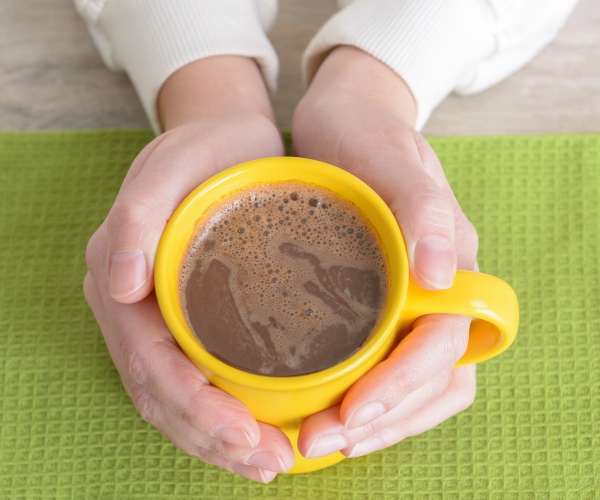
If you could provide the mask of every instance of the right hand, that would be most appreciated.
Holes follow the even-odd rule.
[[[372,187],[390,207],[402,229],[409,257],[411,277],[418,286],[429,290],[446,289],[452,285],[456,269],[476,270],[477,233],[458,204],[434,150],[413,127],[417,107],[411,92],[405,82],[387,66],[372,56],[354,47],[340,46],[331,52],[320,67],[307,92],[295,111],[293,123],[294,148],[298,155],[331,163],[356,175]],[[427,315],[415,322],[412,330],[387,358],[360,379],[348,390],[341,403],[309,417],[304,421],[299,437],[299,451],[311,459],[339,451],[349,457],[361,456],[396,444],[406,438],[426,431],[468,407],[474,400],[476,388],[475,365],[454,368],[467,348],[470,318],[447,315]]]
[[[153,289],[153,268],[156,249],[164,227],[178,205],[196,186],[225,168],[250,160],[283,154],[282,139],[272,118],[264,85],[254,62],[244,58],[215,58],[195,62],[177,73],[163,86],[161,113],[167,131],[151,142],[133,162],[109,214],[89,242],[86,254],[88,270],[84,283],[85,296],[96,318],[124,386],[140,415],[183,451],[202,460],[260,482],[269,482],[280,472],[285,472],[293,465],[294,452],[287,438],[279,429],[257,421],[240,401],[211,385],[178,347],[162,318]],[[241,90],[230,82],[232,71],[245,87]],[[196,77],[210,75],[211,82],[199,83]],[[247,97],[251,91],[257,94],[252,100]],[[221,74],[225,84],[218,82]]]

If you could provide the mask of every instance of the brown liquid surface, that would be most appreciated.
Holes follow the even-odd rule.
[[[387,283],[386,263],[374,231],[355,206],[337,197],[331,191],[301,183],[280,183],[241,191],[228,200],[218,204],[202,220],[182,267],[180,296],[189,322],[199,340],[210,353],[232,365],[250,372],[276,376],[300,375],[325,369],[344,360],[359,348],[377,323],[385,298]]]

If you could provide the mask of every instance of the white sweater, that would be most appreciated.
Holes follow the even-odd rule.
[[[525,64],[553,39],[576,4],[576,0],[338,0],[341,10],[324,25],[307,47],[302,63],[305,80],[309,82],[330,50],[338,45],[352,45],[364,50],[388,65],[403,78],[413,93],[418,107],[417,128],[422,128],[434,108],[451,92],[466,94],[478,92],[502,80]],[[276,16],[277,0],[74,0],[105,63],[113,70],[125,70],[136,88],[154,130],[160,132],[156,108],[156,99],[161,86],[173,72],[192,61],[215,55],[241,55],[254,58],[259,64],[269,88],[275,91],[278,72],[278,57],[265,34]]]

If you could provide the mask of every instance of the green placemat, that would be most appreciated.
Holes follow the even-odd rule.
[[[107,213],[130,162],[151,137],[148,131],[96,131],[88,132],[0,133],[0,498],[302,498],[554,498],[593,499],[600,490],[600,265],[600,135],[566,136],[432,139],[462,206],[479,230],[481,270],[503,277],[517,289],[522,308],[520,335],[511,349],[500,357],[480,365],[478,397],[473,407],[431,431],[388,449],[304,476],[278,476],[270,485],[260,485],[196,461],[180,452],[138,416],[124,391],[81,291],[86,241]]]

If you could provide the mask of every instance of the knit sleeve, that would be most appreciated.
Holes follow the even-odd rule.
[[[76,7],[86,23],[91,36],[102,58],[109,68],[127,72],[138,94],[152,126],[156,133],[160,131],[156,103],[159,90],[168,77],[181,67],[196,60],[215,55],[239,55],[255,58],[261,69],[265,80],[270,89],[275,90],[278,70],[277,56],[266,35],[266,31],[275,17],[278,0],[75,0]]]
[[[340,2],[344,7],[325,24],[308,46],[303,58],[303,71],[305,79],[309,82],[326,56],[337,45],[356,46],[385,63],[404,79],[414,95],[418,108],[416,128],[422,128],[435,107],[452,91],[467,94],[483,90],[505,78],[525,64],[553,39],[576,4],[575,0],[438,0],[348,0]]]

